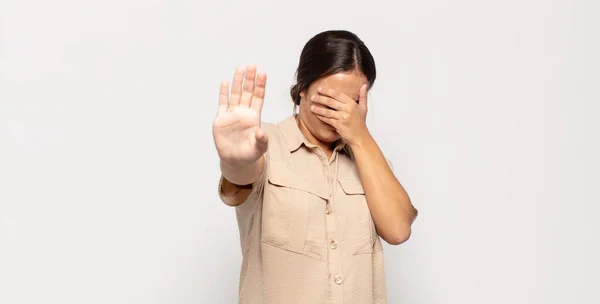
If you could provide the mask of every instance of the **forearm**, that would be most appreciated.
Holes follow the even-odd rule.
[[[368,134],[363,141],[351,147],[353,152],[370,211],[379,234],[390,244],[399,244],[407,240],[410,236],[412,223],[416,217],[417,211],[413,206],[407,193],[390,168],[383,154],[374,139]]]

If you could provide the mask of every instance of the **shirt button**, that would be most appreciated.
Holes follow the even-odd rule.
[[[334,240],[333,239],[330,243],[330,247],[333,251],[334,250],[338,248],[338,243]]]
[[[326,211],[324,212],[328,215],[332,213],[331,212],[330,208],[326,207]]]
[[[334,282],[335,284],[340,285],[343,283],[343,277],[341,275],[337,275],[336,277],[335,275]]]

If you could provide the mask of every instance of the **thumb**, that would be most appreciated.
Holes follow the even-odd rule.
[[[268,144],[268,137],[266,133],[262,128],[257,128],[255,132],[256,145],[258,150],[263,151],[263,152],[267,150]]]
[[[367,107],[367,90],[368,86],[369,85],[365,84],[361,86],[359,93],[359,104],[358,102],[359,107],[363,108],[363,109],[366,113]]]

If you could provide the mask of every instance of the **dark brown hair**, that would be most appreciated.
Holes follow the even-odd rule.
[[[369,83],[369,89],[373,86],[376,76],[376,69],[374,59],[369,50],[361,39],[353,33],[343,30],[330,30],[318,34],[309,40],[305,45],[301,53],[298,67],[296,73],[297,83],[289,90],[294,104],[299,105],[301,100],[300,93],[306,90],[315,81],[323,77],[342,72],[348,72],[357,69],[366,76]]]

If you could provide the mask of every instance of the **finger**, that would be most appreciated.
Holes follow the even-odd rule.
[[[268,137],[266,133],[263,129],[259,128],[257,128],[255,132],[256,145],[257,145],[258,150],[262,151],[266,151],[268,147]]]
[[[218,113],[226,112],[229,105],[229,85],[227,81],[223,81],[220,86],[219,100],[219,104]]]
[[[235,72],[233,80],[231,93],[229,107],[228,109],[232,109],[231,108],[239,105],[241,97],[242,91],[242,85],[245,69],[237,67]]]
[[[310,110],[318,116],[321,116],[337,120],[341,118],[340,112],[333,110],[315,106],[316,105],[312,105]]]
[[[240,103],[240,106],[244,106],[249,107],[254,93],[255,80],[256,76],[256,65],[248,65],[246,69],[245,79],[243,89],[242,95]]]
[[[318,92],[323,95],[327,96],[336,100],[342,103],[347,104],[351,102],[355,102],[354,100],[341,92],[338,91],[330,88],[326,88],[318,87]]]
[[[333,127],[337,129],[335,126],[336,124],[336,120],[328,117],[317,115],[315,116],[320,120]]]
[[[359,106],[365,109],[366,111],[367,107],[367,92],[368,86],[369,85],[365,84],[361,86],[359,93],[359,103],[358,101]]]
[[[340,110],[343,108],[344,104],[335,99],[328,97],[324,95],[314,95],[310,97],[312,102],[320,104],[335,110]]]
[[[266,88],[267,77],[266,73],[260,72],[262,73],[258,73],[258,74],[254,91],[254,95],[252,99],[251,106],[254,109],[260,113],[262,109],[264,101]]]

